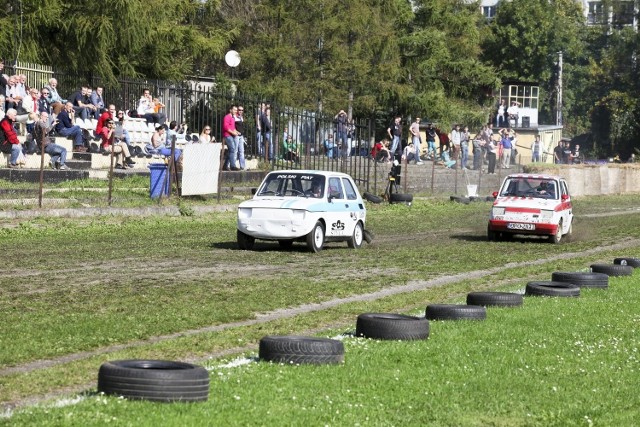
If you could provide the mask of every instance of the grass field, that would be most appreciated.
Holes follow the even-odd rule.
[[[358,313],[371,311],[421,313],[429,302],[461,301],[470,290],[502,289],[519,290],[530,280],[550,280],[550,272],[585,270],[591,262],[610,262],[614,256],[640,256],[640,215],[636,214],[637,196],[582,198],[575,202],[576,220],[573,239],[557,246],[530,239],[496,243],[485,240],[488,203],[462,205],[434,200],[418,201],[412,206],[369,205],[369,227],[376,235],[375,243],[356,252],[334,243],[315,256],[296,244],[291,251],[281,251],[277,245],[260,242],[252,253],[235,250],[235,216],[233,212],[183,217],[103,217],[87,219],[42,218],[28,222],[6,221],[0,229],[0,242],[5,253],[5,273],[0,279],[0,362],[0,403],[23,406],[0,423],[40,425],[101,425],[108,421],[121,425],[549,425],[631,425],[639,404],[631,389],[638,384],[636,336],[638,298],[636,278],[615,279],[608,291],[585,291],[581,299],[528,299],[522,309],[491,311],[487,322],[433,323],[431,339],[419,342],[378,342],[350,337]],[[158,358],[196,361],[210,368],[212,381],[209,403],[194,405],[163,405],[126,401],[92,394],[99,365],[104,361],[124,358]],[[345,365],[329,367],[282,366],[251,362],[258,340],[266,334],[295,334],[343,335],[347,352]],[[79,403],[61,408],[24,406],[33,396],[73,396],[73,390],[86,390]],[[293,312],[289,309],[311,303],[327,305],[312,311]],[[224,368],[223,354],[241,364],[237,368]],[[415,286],[410,292],[396,291],[407,285]],[[241,353],[250,359],[235,359]]]

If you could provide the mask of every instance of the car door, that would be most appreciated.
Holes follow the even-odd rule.
[[[364,225],[365,217],[365,208],[361,198],[353,181],[347,177],[343,177],[342,182],[345,193],[346,200],[345,203],[346,214],[348,215],[348,219],[345,219],[347,226],[345,231],[345,235],[350,236],[352,235],[356,223],[361,219]]]
[[[330,177],[328,181],[328,189],[327,194],[329,202],[327,210],[327,227],[326,234],[332,237],[336,237],[348,235],[350,224],[346,221],[349,217],[348,211],[349,207],[349,202],[346,198],[344,188],[341,179],[338,177]]]
[[[561,204],[562,209],[561,211],[563,223],[564,232],[568,232],[573,217],[572,208],[572,204],[571,199],[566,181],[562,180],[559,182],[560,186],[560,195],[562,206]]]

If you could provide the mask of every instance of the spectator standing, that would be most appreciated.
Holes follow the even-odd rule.
[[[267,155],[268,162],[273,160],[274,150],[272,138],[272,134],[271,109],[269,104],[267,103],[264,110],[260,116],[260,126],[262,137],[261,136],[263,149],[262,152],[262,156]]]
[[[223,170],[229,170],[236,171],[240,170],[237,166],[236,162],[237,154],[237,149],[235,137],[239,134],[235,127],[235,117],[237,114],[237,107],[234,105],[230,106],[228,114],[224,116],[222,126],[223,135],[227,148],[227,154],[223,168]]]
[[[57,116],[65,107],[67,100],[61,98],[57,90],[58,81],[54,78],[49,79],[49,84],[45,88],[49,93],[47,99],[52,109],[55,116]]]
[[[14,108],[9,108],[6,112],[5,117],[0,122],[0,152],[8,154],[10,153],[10,157],[8,167],[11,168],[17,168],[18,166],[17,162],[19,157],[22,152],[22,145],[18,139],[14,126],[18,112]]]
[[[265,158],[262,141],[263,142],[262,136],[261,119],[266,107],[266,103],[262,102],[256,112],[255,120],[256,128],[256,148],[259,158]]]
[[[501,167],[506,169],[510,168],[511,155],[512,151],[512,142],[509,136],[509,133],[507,129],[503,129],[501,138],[500,142],[502,155],[501,158]]]
[[[412,136],[412,141],[415,152],[415,164],[418,165],[424,164],[423,163],[420,158],[421,148],[421,140],[419,128],[421,119],[420,117],[416,117],[415,121],[410,126],[409,130]]]
[[[65,105],[65,108],[57,115],[57,123],[55,126],[56,133],[67,138],[73,139],[74,143],[74,152],[85,152],[87,151],[84,145],[82,132],[81,128],[73,123],[73,118],[75,113],[73,105],[69,100]]]
[[[582,157],[579,144],[576,144],[572,153],[572,163],[575,164],[581,164],[582,162]]]
[[[562,158],[563,165],[564,164],[570,164],[571,162],[571,156],[572,152],[570,147],[570,143],[569,141],[565,141],[563,145]]]
[[[469,145],[470,135],[469,131],[468,126],[465,126],[461,132],[460,137],[461,159],[461,169],[465,170],[467,169],[467,165],[469,154]]]
[[[246,141],[244,136],[245,132],[244,111],[244,106],[240,105],[237,108],[237,113],[235,117],[235,127],[238,134],[236,137],[237,154],[239,166],[240,170],[246,170],[245,147]]]
[[[394,119],[390,126],[387,128],[387,133],[391,141],[391,146],[389,150],[392,158],[395,157],[397,151],[399,147],[402,134],[401,116],[397,115]]]
[[[557,146],[554,149],[554,163],[557,164],[562,164],[563,162],[563,142],[559,141]]]
[[[105,106],[103,98],[103,88],[99,86],[90,94],[90,103],[94,106],[95,110],[94,111],[94,116],[97,120],[104,110]]]
[[[535,138],[531,146],[532,158],[532,162],[540,162],[541,160],[542,148],[542,143],[540,137],[540,135],[535,135]]]
[[[340,145],[346,148],[347,144],[347,130],[348,120],[346,112],[344,110],[340,110],[335,116],[334,118],[335,132],[334,132],[336,144]]]
[[[432,123],[428,123],[426,133],[426,140],[428,145],[427,154],[427,159],[435,159],[437,155],[436,156],[435,140],[437,135]]]
[[[482,165],[482,147],[484,144],[483,134],[485,134],[485,125],[483,127],[473,140],[473,170],[480,170]]]
[[[457,161],[460,157],[461,145],[461,133],[459,124],[455,124],[455,125],[451,132],[450,140],[452,145],[453,153],[453,159]]]
[[[52,169],[67,170],[70,168],[66,165],[67,151],[63,146],[56,144],[49,135],[52,129],[49,113],[47,112],[40,112],[39,121],[36,122],[33,134],[39,153],[44,145],[44,153],[49,154],[50,158],[50,166]]]
[[[496,121],[495,125],[498,127],[503,127],[505,122],[506,112],[507,108],[505,99],[501,99],[497,108]]]
[[[488,164],[488,168],[487,170],[488,174],[495,174],[496,155],[497,148],[493,139],[494,138],[490,138],[486,145],[486,153]]]

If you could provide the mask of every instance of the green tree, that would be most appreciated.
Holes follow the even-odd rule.
[[[400,51],[398,45],[397,29],[405,27],[412,17],[408,2],[401,0],[297,0],[265,0],[251,8],[245,1],[225,14],[223,26],[242,24],[240,32],[243,36],[232,44],[241,53],[242,61],[238,71],[242,90],[276,98],[287,104],[333,112],[347,107],[350,92],[354,94],[353,103],[355,114],[369,114],[378,107],[397,97],[402,90],[400,79]]]
[[[444,127],[456,122],[463,122],[475,127],[487,122],[488,109],[482,107],[486,104],[493,89],[499,88],[499,82],[494,68],[483,63],[480,59],[481,51],[480,46],[484,36],[482,29],[483,19],[477,3],[472,3],[462,0],[416,0],[414,4],[415,16],[409,32],[402,40],[405,76],[412,87],[413,93],[406,101],[406,108],[432,120],[442,121]]]
[[[176,0],[103,0],[99,1],[35,0],[7,1],[0,2],[0,55],[9,59],[48,64],[72,71],[97,75],[111,81],[117,76],[142,76],[158,78],[181,78],[214,58],[222,56],[236,32],[232,31],[223,32],[210,25],[214,12],[219,5],[218,1]]]

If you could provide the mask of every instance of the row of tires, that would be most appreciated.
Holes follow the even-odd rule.
[[[107,362],[101,365],[98,376],[98,391],[106,394],[121,396],[126,398],[164,402],[192,402],[207,401],[209,392],[209,374],[203,367],[182,362],[155,360],[120,360]],[[523,295],[519,293],[499,292],[472,292],[467,295],[466,304],[431,304],[426,307],[424,318],[401,314],[385,313],[364,313],[357,316],[355,336],[381,340],[426,340],[430,333],[430,321],[443,320],[485,320],[487,315],[487,307],[518,307],[523,305]],[[259,343],[259,360],[290,364],[339,364],[344,362],[344,346],[342,341],[334,339],[302,336],[264,336]],[[608,289],[609,276],[631,275],[635,267],[640,267],[640,258],[615,258],[613,264],[591,264],[591,272],[553,272],[550,281],[534,281],[526,284],[524,296],[579,297],[581,287]]]

